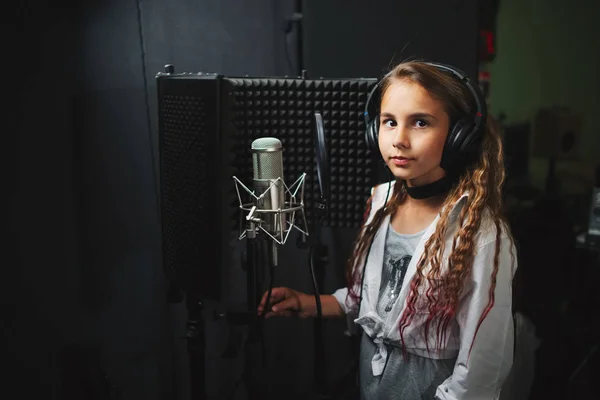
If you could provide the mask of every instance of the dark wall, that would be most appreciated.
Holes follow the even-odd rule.
[[[422,0],[418,1],[404,0],[380,0],[368,2],[360,0],[329,0],[325,1],[304,1],[305,23],[303,27],[304,41],[305,66],[310,76],[379,77],[397,63],[408,58],[421,58],[455,65],[473,77],[477,77],[478,15],[479,0]]]
[[[276,75],[288,73],[279,26],[290,8],[289,2],[267,0],[250,3],[243,1],[115,1],[61,2],[22,1],[7,7],[2,16],[2,44],[7,56],[2,65],[10,108],[3,119],[7,145],[4,149],[11,161],[8,224],[13,243],[1,274],[3,322],[3,370],[9,370],[8,386],[18,389],[18,399],[36,395],[46,398],[94,398],[85,390],[102,388],[119,399],[187,399],[186,357],[184,351],[185,319],[181,304],[169,305],[165,299],[165,283],[161,267],[156,182],[157,135],[154,75],[170,62],[179,70],[214,71],[230,74]]]
[[[8,171],[14,178],[14,187],[10,187],[10,202],[8,212],[8,231],[14,242],[11,251],[15,256],[3,259],[1,276],[2,288],[0,298],[9,313],[2,313],[6,357],[2,356],[3,371],[10,371],[6,377],[7,389],[16,388],[19,398],[44,393],[47,398],[54,398],[58,393],[58,355],[66,343],[85,341],[84,310],[80,300],[82,296],[80,257],[78,250],[74,164],[73,96],[75,83],[74,51],[77,28],[73,12],[55,10],[23,2],[7,6],[2,13],[2,47],[6,51],[2,71],[6,83],[5,100],[9,108],[2,118],[3,132],[9,144],[2,148],[13,157],[14,163]]]

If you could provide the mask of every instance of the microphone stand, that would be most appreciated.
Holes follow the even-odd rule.
[[[185,291],[178,286],[172,279],[168,281],[167,301],[172,304],[180,303],[185,300],[187,314],[186,331],[185,335],[189,372],[190,377],[189,382],[190,400],[207,400],[205,368],[206,342],[206,333],[204,315],[204,304],[202,298],[197,294],[190,291]]]
[[[320,296],[320,288],[324,287],[325,268],[328,263],[328,248],[322,243],[320,235],[324,219],[327,214],[327,207],[329,192],[329,164],[327,152],[326,136],[322,116],[320,112],[315,112],[314,116],[315,150],[320,196],[316,202],[316,206],[313,211],[313,224],[316,225],[313,230],[315,233],[309,244],[310,248],[310,264],[316,299]],[[321,398],[330,398],[330,394],[326,394],[326,382],[325,375],[327,370],[325,358],[325,350],[323,334],[323,325],[322,316],[317,315],[314,326],[314,377],[316,389]],[[317,305],[319,311],[320,300]]]
[[[315,234],[313,244],[312,242],[313,249],[310,254],[314,272],[316,284],[319,293],[324,286],[325,268],[328,263],[328,247],[322,243],[320,232],[322,228],[322,222],[326,213],[326,200],[321,196],[321,201],[317,203],[317,206],[314,212],[317,222],[314,230]],[[326,393],[326,381],[325,374],[328,369],[326,364],[323,325],[323,318],[316,317],[314,327],[314,374],[315,384],[320,398],[327,398],[331,397]]]
[[[262,261],[260,256],[261,248],[256,231],[256,223],[251,213],[248,217],[248,225],[245,230],[246,236],[246,256],[245,265],[247,294],[246,298],[247,310],[229,311],[216,315],[214,319],[226,318],[231,326],[229,342],[223,356],[229,358],[237,357],[239,349],[243,348],[244,365],[241,376],[235,383],[225,400],[233,400],[239,386],[243,382],[246,388],[246,400],[265,400],[265,394],[261,390],[253,371],[257,369],[257,361],[261,348],[261,326],[257,311],[260,298],[258,276],[258,268]],[[236,334],[237,326],[243,326],[247,326],[246,340],[242,343],[241,335]]]
[[[261,328],[259,319],[257,314],[257,310],[260,299],[259,286],[257,270],[261,262],[257,236],[256,235],[256,225],[249,215],[249,225],[246,231],[246,249],[247,255],[246,259],[247,307],[248,316],[247,321],[248,326],[247,337],[244,346],[244,368],[243,377],[248,400],[260,400],[265,398],[265,394],[261,392],[260,387],[252,373],[257,367],[257,361],[261,348]]]
[[[186,298],[186,305],[188,317],[186,338],[187,342],[187,349],[189,360],[190,386],[190,398],[194,400],[207,400],[205,372],[205,360],[206,340],[204,314],[204,304],[200,298],[188,292]]]
[[[298,248],[304,249],[309,248],[309,265],[315,292],[315,296],[320,296],[320,288],[324,287],[325,268],[328,262],[328,247],[322,243],[320,232],[322,226],[322,222],[326,214],[326,199],[320,196],[320,201],[317,201],[316,207],[313,211],[314,215],[312,219],[310,229],[313,232],[307,241],[306,236],[302,235],[298,237],[297,244]],[[332,398],[330,394],[326,393],[326,381],[325,376],[327,369],[325,357],[325,348],[323,334],[323,319],[317,315],[315,319],[313,332],[314,348],[314,381],[315,389],[320,399]]]

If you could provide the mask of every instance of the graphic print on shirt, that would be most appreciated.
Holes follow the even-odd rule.
[[[390,272],[390,278],[388,282],[388,286],[390,290],[389,299],[384,311],[388,312],[391,311],[395,301],[398,296],[402,286],[405,274],[406,274],[407,268],[412,258],[410,255],[406,255],[398,259],[389,259],[389,264],[388,269]]]

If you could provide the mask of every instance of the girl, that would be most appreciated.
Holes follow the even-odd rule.
[[[501,212],[504,171],[501,138],[486,117],[485,100],[477,87],[458,71],[448,66],[419,62],[405,62],[396,67],[376,86],[380,93],[371,94],[380,107],[371,123],[368,100],[367,117],[367,138],[378,144],[381,156],[395,179],[374,189],[368,203],[366,218],[347,269],[348,287],[321,297],[322,316],[327,317],[351,316],[363,331],[359,361],[360,389],[362,399],[453,399],[497,400],[502,385],[511,367],[513,354],[512,279],[516,268],[514,244]],[[266,317],[298,314],[303,317],[317,316],[314,296],[285,288],[274,288]],[[263,314],[267,295],[264,295],[258,311]]]

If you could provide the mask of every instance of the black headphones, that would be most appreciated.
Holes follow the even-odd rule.
[[[450,127],[440,165],[444,170],[449,171],[464,167],[478,149],[485,129],[487,114],[487,108],[485,97],[477,84],[472,82],[466,74],[456,68],[443,64],[426,62],[425,64],[433,66],[444,72],[449,73],[465,85],[473,96],[477,109],[475,115],[468,115],[461,118]],[[381,83],[389,76],[390,72],[372,88],[368,96],[364,113],[366,128],[365,136],[368,148],[375,154],[379,154],[378,138],[379,128],[379,106],[381,98],[380,87]]]

